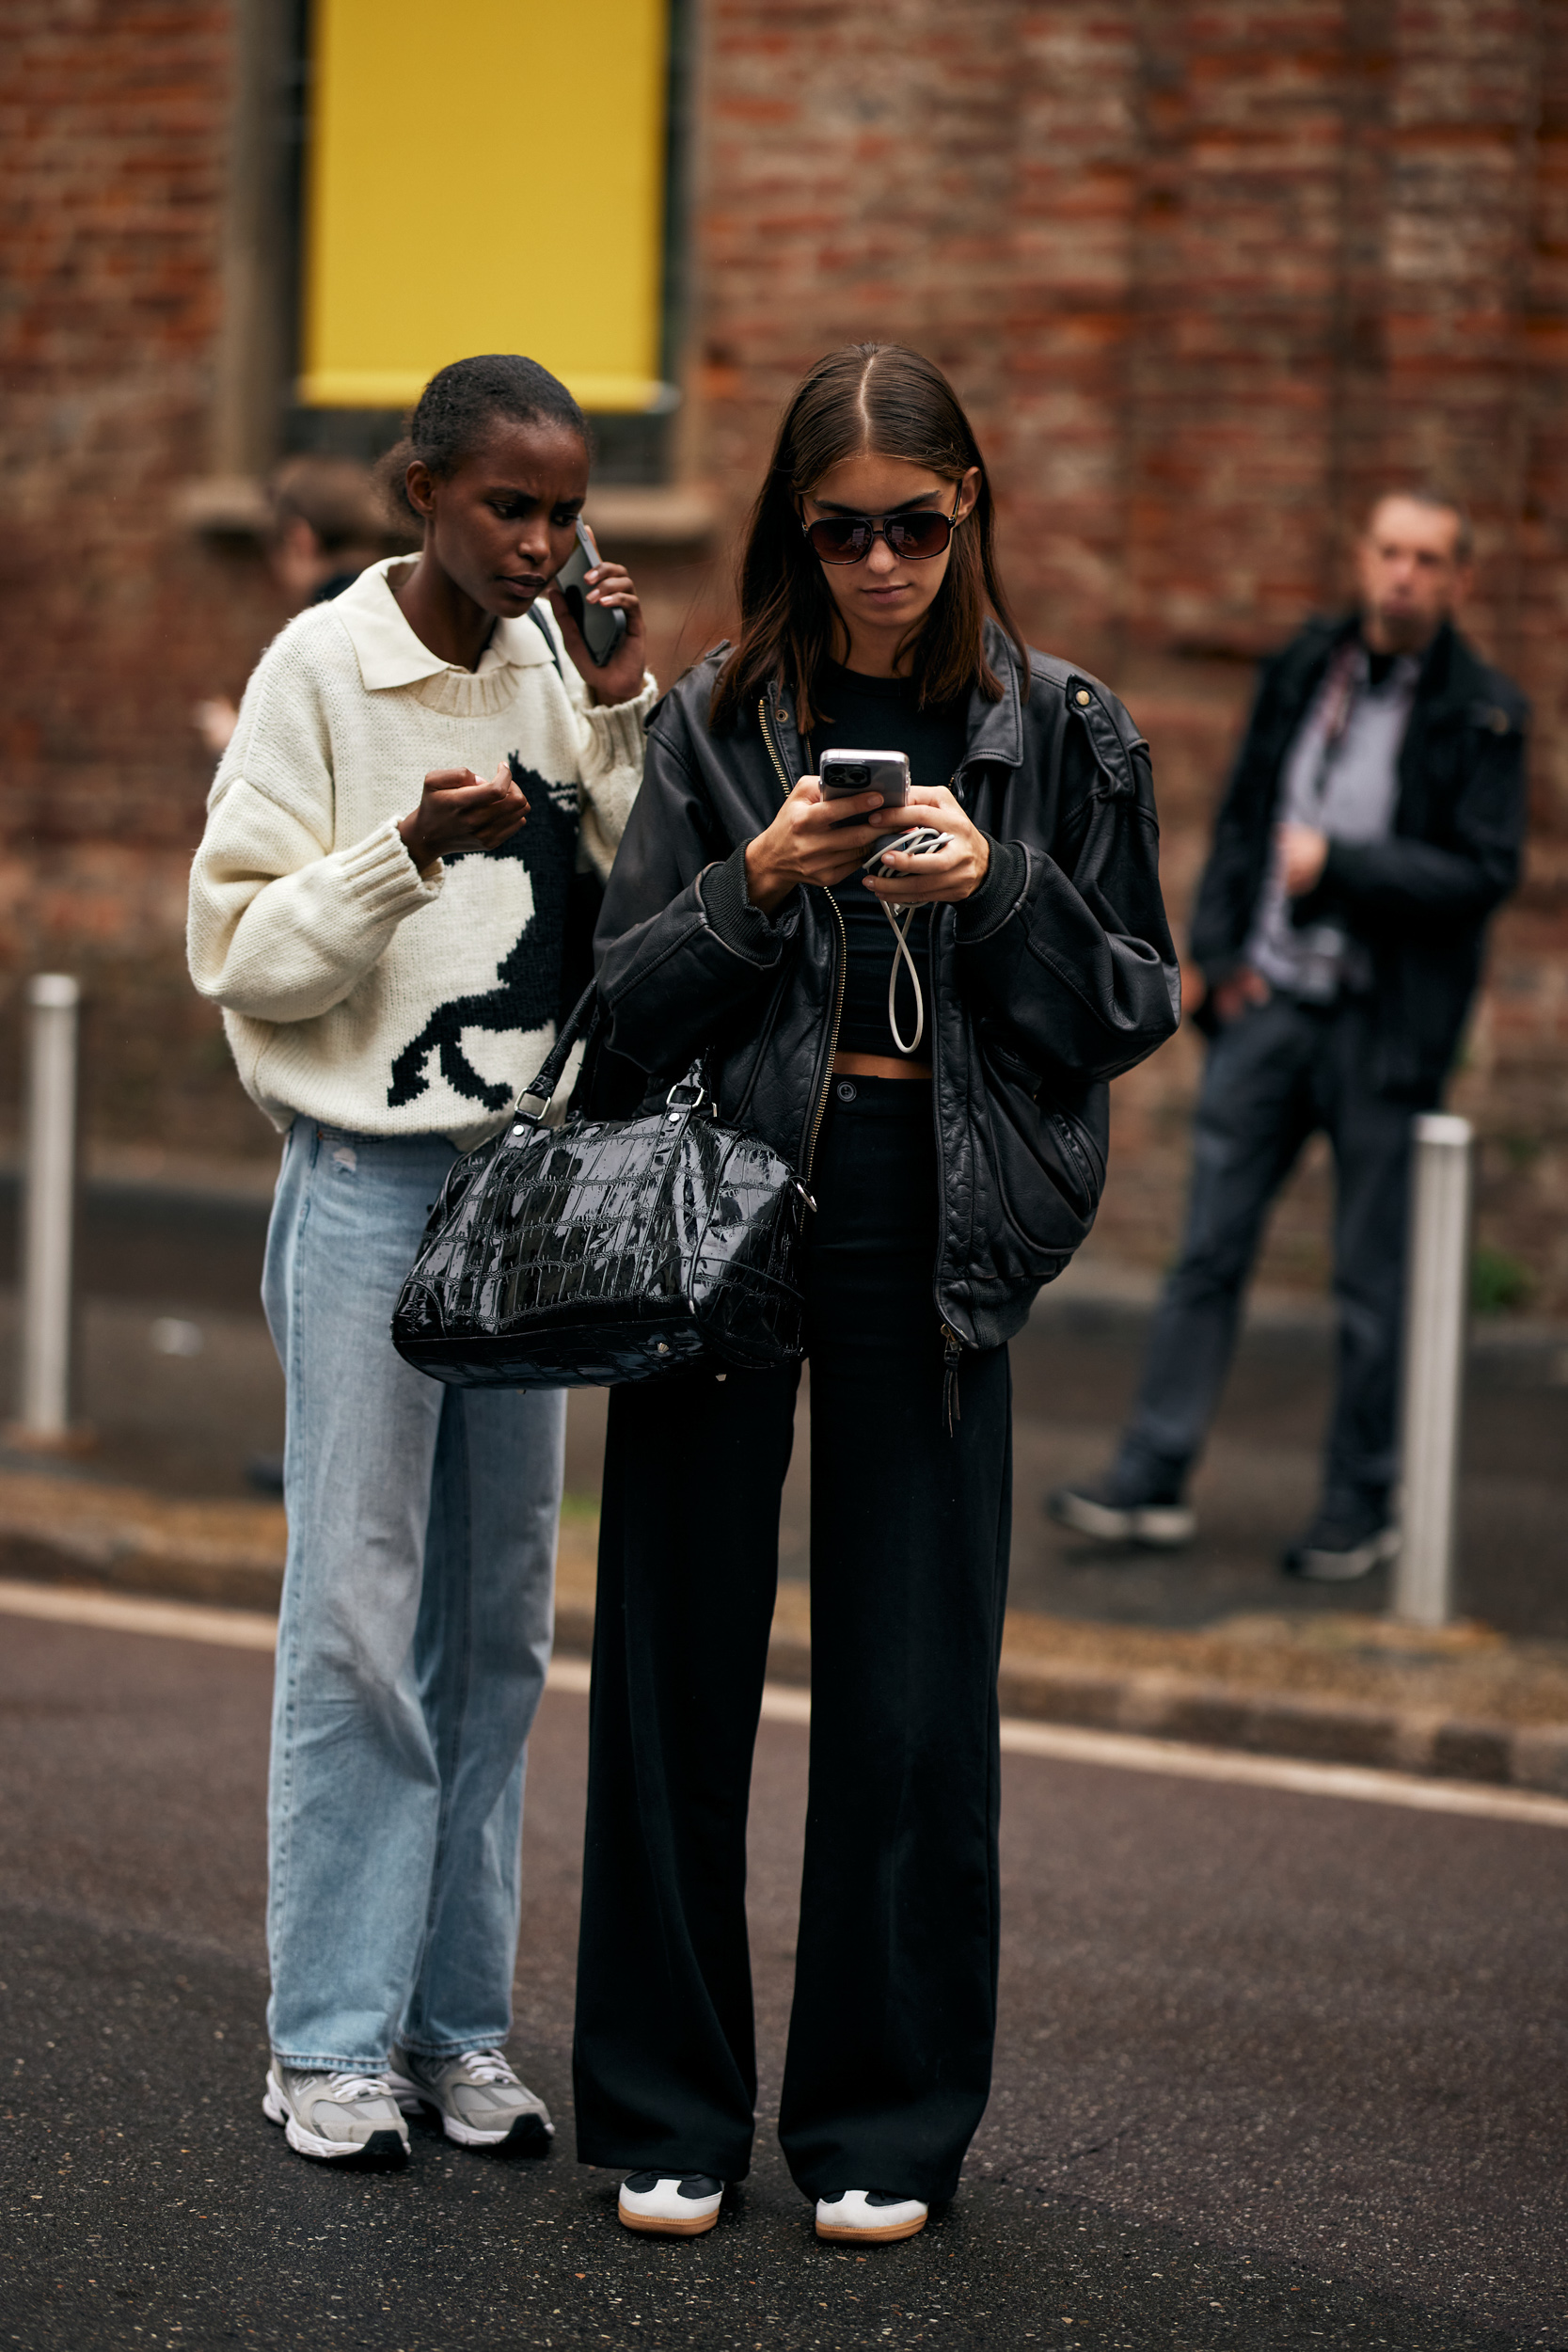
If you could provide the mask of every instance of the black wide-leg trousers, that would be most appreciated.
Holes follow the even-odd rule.
[[[812,1721],[805,1863],[780,2136],[794,2179],[811,2198],[853,2187],[947,2200],[988,2098],[996,2004],[999,1759],[996,1680],[1006,1593],[1010,1521],[1010,1376],[1006,1347],[965,1359],[950,1428],[932,1281],[937,1183],[929,1093],[918,1081],[835,1080],[815,1167],[807,1280],[811,1421]],[[574,2064],[579,2159],[601,2166],[742,2178],[750,2168],[756,2080],[744,1879],[749,1785],[776,1585],[780,1491],[790,1456],[797,1376],[784,1374],[686,1376],[616,1389],[610,1402],[594,1659],[589,1794]]]

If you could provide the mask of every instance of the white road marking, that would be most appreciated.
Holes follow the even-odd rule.
[[[269,1651],[276,1647],[277,1617],[265,1613],[124,1597],[108,1593],[31,1584],[14,1580],[0,1580],[0,1612],[64,1624]]]
[[[1568,1800],[1538,1793],[1343,1765],[1314,1763],[1176,1741],[1003,1718],[1000,1742],[1005,1753],[1142,1772],[1257,1787],[1449,1814],[1568,1828]],[[266,1613],[128,1597],[0,1579],[0,1612],[57,1623],[268,1651],[276,1647],[277,1619]],[[770,1683],[764,1688],[763,1719],[800,1725],[810,1724],[810,1696],[803,1689]],[[547,1687],[562,1695],[586,1696],[591,1683],[588,1661],[562,1656],[550,1663]]]
[[[1348,1765],[1323,1764],[1132,1735],[1124,1735],[1005,1718],[1000,1730],[1003,1752],[1155,1773],[1269,1788],[1310,1795],[1393,1804],[1409,1808],[1568,1828],[1568,1801],[1551,1795]]]

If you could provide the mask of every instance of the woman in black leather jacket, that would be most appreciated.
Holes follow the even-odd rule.
[[[817,1200],[804,1253],[812,1410],[813,1716],[806,1859],[780,2140],[822,2235],[865,2243],[911,2235],[953,2190],[989,2092],[997,1968],[998,1667],[1011,1516],[1008,1339],[1089,1228],[1104,1176],[1107,1080],[1149,1054],[1178,1025],[1178,975],[1160,894],[1148,754],[1121,707],[1094,678],[1023,646],[994,569],[990,491],[970,425],[941,372],[911,351],[866,343],[833,353],[812,370],[787,408],[743,563],[741,638],[689,673],[651,720],[642,787],[610,879],[596,944],[610,1035],[597,1083],[657,1098],[703,1053],[722,1118],[756,1130],[800,1172]],[[723,2186],[749,2169],[756,2084],[744,1900],[746,1800],[776,1581],[780,1490],[791,1451],[794,1374],[691,1375],[612,1391],[605,1473],[576,2064],[579,2156],[629,2169],[619,2209],[628,2227],[693,2235],[716,2221]],[[829,746],[905,753],[916,807],[820,799],[815,762]],[[861,879],[883,841],[916,821],[948,836],[935,855],[888,854],[889,881]],[[919,990],[896,956],[887,910],[904,912]]]

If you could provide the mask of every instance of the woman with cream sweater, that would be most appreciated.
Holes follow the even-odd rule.
[[[572,550],[589,474],[588,426],[566,389],[531,360],[504,356],[458,361],[426,387],[395,463],[400,490],[425,530],[422,553],[372,565],[342,596],[291,622],[258,664],[215,780],[192,879],[188,955],[197,989],[220,1006],[243,1084],[286,1136],[267,1248],[263,1299],[288,1382],[285,1487],[290,1529],[276,1677],[269,1816],[270,2062],[263,2108],[301,2154],[404,2160],[409,2110],[427,2105],[459,2144],[542,2152],[554,2126],[504,2058],[520,1905],[519,1851],[525,1746],[547,1665],[564,1419],[562,1394],[445,1389],[402,1363],[388,1339],[392,1305],[449,1165],[499,1129],[549,1044],[561,1000],[567,904],[580,872],[606,874],[641,776],[642,720],[653,700],[637,596],[619,565],[590,575],[593,600],[626,613],[627,630],[607,666],[596,669],[551,581]]]

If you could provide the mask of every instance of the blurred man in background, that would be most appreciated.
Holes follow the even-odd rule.
[[[1359,611],[1338,622],[1314,622],[1267,662],[1198,892],[1191,949],[1207,990],[1195,1016],[1212,1041],[1196,1117],[1192,1189],[1183,1248],[1157,1312],[1142,1384],[1115,1463],[1101,1482],[1051,1494],[1046,1509],[1061,1526],[1108,1543],[1177,1548],[1196,1534],[1184,1491],[1229,1368],[1242,1298],[1269,1207],[1311,1134],[1326,1131],[1336,1161],[1334,1280],[1340,1315],[1338,1380],[1318,1515],[1283,1558],[1287,1573],[1327,1582],[1358,1579],[1393,1555],[1396,1413],[1412,1116],[1437,1104],[1478,980],[1486,921],[1516,883],[1525,819],[1524,740],[1528,707],[1513,682],[1482,661],[1453,626],[1470,578],[1470,527],[1451,501],[1419,492],[1380,499],[1357,548]]]
[[[268,568],[287,599],[291,613],[338,596],[371,564],[396,551],[404,543],[394,531],[370,469],[349,459],[305,454],[284,461],[267,485],[271,516],[263,545]],[[204,743],[218,757],[227,747],[237,722],[237,707],[229,698],[217,696],[197,705],[193,719]]]

